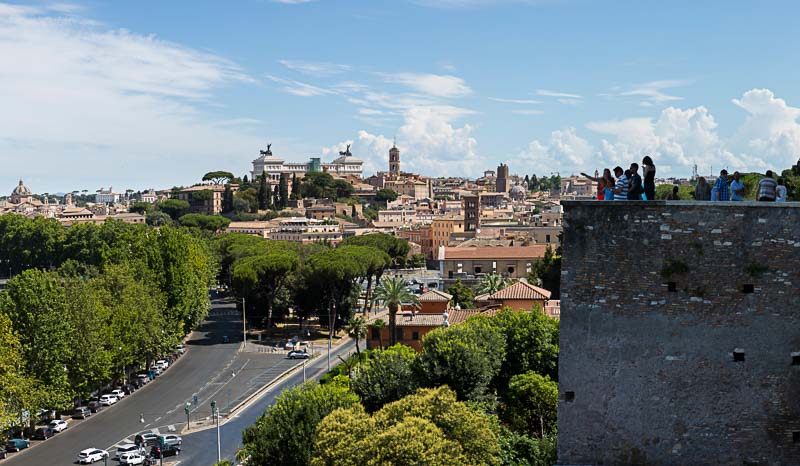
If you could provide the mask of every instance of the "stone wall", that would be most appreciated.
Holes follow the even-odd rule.
[[[800,465],[800,204],[751,203],[566,201],[564,223],[559,376],[558,446],[559,464],[629,464],[672,465],[681,464]]]

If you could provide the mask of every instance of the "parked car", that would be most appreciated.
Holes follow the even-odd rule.
[[[102,461],[109,456],[109,452],[95,448],[90,448],[81,451],[78,455],[78,464],[90,464],[98,461]]]
[[[119,460],[121,456],[127,453],[139,453],[143,455],[145,454],[144,449],[137,445],[129,443],[128,443],[117,446],[115,458]]]
[[[110,394],[106,394],[101,396],[99,401],[102,406],[110,406],[114,404],[120,400],[114,395]]]
[[[46,440],[56,434],[54,430],[48,427],[41,427],[37,428],[32,437],[32,439],[39,440]]]
[[[121,388],[123,392],[126,396],[132,394],[137,388],[136,384],[130,383],[132,384],[127,384],[121,387]]]
[[[73,418],[71,419],[85,419],[90,416],[92,412],[90,408],[86,407],[77,407],[73,413],[71,417]]]
[[[161,435],[159,439],[164,445],[175,446],[179,446],[182,444],[182,440],[181,436],[173,434],[169,434],[165,435]]]
[[[96,413],[102,410],[102,405],[99,400],[97,401],[90,401],[87,405],[87,406],[91,413]]]
[[[121,465],[140,465],[145,463],[146,457],[145,455],[139,452],[131,452],[122,454],[119,459]]]
[[[146,431],[140,433],[135,436],[134,443],[138,445],[154,445],[158,444],[158,434],[154,433],[150,431]]]
[[[169,362],[166,360],[162,359],[157,361],[156,360],[155,366],[159,367],[163,370],[164,370],[169,367]]]
[[[288,358],[291,359],[306,359],[310,358],[310,354],[305,351],[290,351],[288,354]]]
[[[7,453],[5,449],[1,447],[0,448],[0,459],[4,459],[7,457]]]
[[[184,354],[185,352],[185,345],[181,344],[176,347],[176,352],[179,354]]]
[[[54,432],[59,433],[67,429],[69,424],[65,421],[58,419],[60,420],[54,420],[49,423],[49,428],[53,430]]]
[[[7,441],[5,449],[8,451],[13,451],[17,452],[30,446],[30,441],[20,438],[13,438]]]
[[[181,448],[177,446],[166,445],[163,448],[159,446],[153,446],[150,451],[150,456],[155,458],[159,458],[172,456],[176,456],[180,455]]]
[[[148,383],[150,380],[150,378],[148,374],[146,373],[141,373],[136,375],[135,380],[141,381],[144,384]]]
[[[121,400],[123,397],[124,399],[125,394],[123,390],[118,388],[111,391],[110,394],[116,396],[118,400]]]

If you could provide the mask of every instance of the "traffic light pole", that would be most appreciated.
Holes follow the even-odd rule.
[[[187,418],[187,431],[190,430],[190,403],[187,402],[185,406],[185,411]]]
[[[217,431],[217,441],[218,459],[218,463],[221,462],[221,452],[220,435],[219,414],[219,410],[217,407],[216,411]]]

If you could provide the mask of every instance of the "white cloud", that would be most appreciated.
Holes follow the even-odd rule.
[[[289,69],[307,75],[317,77],[326,77],[335,75],[350,71],[353,68],[349,65],[324,62],[318,62],[295,60],[285,60],[279,60],[279,63]]]
[[[525,99],[514,99],[500,98],[488,97],[488,99],[494,101],[503,103],[522,104],[539,104],[542,102],[537,100]]]
[[[522,115],[539,115],[544,114],[544,111],[536,109],[516,109],[511,111],[513,112],[511,113]]]
[[[740,99],[732,99],[733,103],[748,112],[748,116],[743,124],[732,138],[732,143],[737,149],[769,162],[775,168],[784,168],[796,163],[800,149],[800,126],[797,121],[800,116],[800,108],[789,106],[783,99],[775,97],[773,92],[767,89],[753,89],[744,93]]]
[[[290,94],[303,97],[312,97],[324,95],[336,94],[338,91],[328,89],[294,80],[290,80],[272,75],[265,75],[266,78],[276,83],[283,84],[282,90]]]
[[[570,99],[582,99],[581,95],[550,90],[544,89],[537,89],[535,93],[536,95],[550,97],[556,97]]]
[[[590,143],[578,135],[574,126],[561,130],[553,131],[545,144],[536,139],[530,142],[527,148],[514,159],[514,164],[520,166],[519,171],[545,174],[551,172],[559,172],[565,175],[570,170],[580,171],[585,170],[593,154],[593,149]]]
[[[682,80],[661,80],[635,85],[630,89],[619,93],[620,96],[631,96],[642,97],[646,100],[641,101],[640,105],[645,106],[660,105],[674,101],[682,100],[684,98],[663,92],[663,90],[684,86],[690,83],[690,81]]]
[[[420,73],[410,73],[380,73],[385,82],[400,84],[423,94],[435,97],[449,98],[462,97],[471,94],[472,90],[466,84],[463,79],[450,75],[443,75]]]
[[[231,124],[236,116],[213,120],[205,111],[216,105],[215,94],[221,86],[253,82],[236,64],[224,58],[157,38],[109,28],[90,19],[64,15],[64,11],[74,14],[78,10],[61,7],[55,9],[12,6],[0,3],[0,151],[3,168],[0,172],[0,186],[14,185],[20,175],[38,191],[72,190],[78,182],[88,188],[111,184],[122,187],[122,180],[144,187],[190,182],[199,178],[205,170],[226,168],[241,171],[241,155],[256,146],[258,140],[248,133],[251,122],[240,125]]]

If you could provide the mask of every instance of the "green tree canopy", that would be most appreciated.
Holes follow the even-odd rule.
[[[383,188],[378,190],[375,196],[376,200],[385,204],[389,202],[395,201],[398,197],[398,193],[391,189],[387,188]]]
[[[129,212],[137,213],[145,215],[149,213],[152,210],[153,206],[150,202],[135,202],[128,208]]]
[[[503,289],[512,284],[512,280],[495,273],[493,273],[485,276],[479,283],[477,291],[478,294],[492,294]]]
[[[298,268],[300,261],[298,254],[292,249],[282,249],[252,256],[247,256],[237,260],[233,266],[233,283],[240,295],[248,295],[258,294],[262,296],[266,307],[266,324],[268,335],[271,330],[274,304],[276,297],[285,285],[291,273]]]
[[[535,436],[542,437],[555,432],[558,402],[558,385],[546,376],[542,376],[532,371],[515,375],[510,379],[506,405],[504,412],[504,418],[514,430]]]
[[[456,282],[447,289],[447,293],[453,296],[452,301],[453,303],[463,309],[470,309],[475,307],[475,301],[474,303],[475,294],[472,288],[463,283],[459,278]]]
[[[338,408],[348,408],[358,404],[358,396],[350,391],[346,381],[336,380],[332,383],[321,385],[314,383],[307,383],[284,391],[277,398],[274,405],[270,406],[254,424],[243,431],[244,450],[250,455],[250,461],[255,465],[278,464],[286,466],[304,466],[310,463],[314,446],[317,436],[317,426],[325,417]]]
[[[453,391],[445,386],[433,389],[423,389],[398,401],[386,405],[370,417],[360,405],[335,411],[323,420],[317,429],[318,434],[315,444],[313,465],[356,465],[360,464],[375,465],[393,464],[416,465],[440,464],[455,465],[498,465],[499,443],[488,416],[458,401]]]
[[[364,406],[368,411],[373,412],[389,402],[396,401],[412,393],[416,388],[412,370],[412,364],[417,355],[413,349],[400,343],[383,350],[372,350],[364,361],[359,362],[351,372],[351,386],[353,391],[358,394]]]
[[[202,178],[202,181],[211,181],[215,184],[221,184],[224,182],[228,182],[234,179],[234,175],[230,172],[224,171],[214,171],[206,173]]]
[[[177,221],[181,216],[189,212],[190,206],[189,202],[183,200],[175,199],[167,199],[169,200],[162,201],[157,204],[158,209],[163,212],[170,216],[173,220]]]
[[[491,318],[483,315],[478,315],[469,318],[465,323],[452,327],[435,329],[424,335],[422,351],[414,364],[414,371],[423,386],[433,387],[441,385],[447,385],[457,392],[460,400],[481,401],[487,400],[490,383],[498,374],[505,357],[505,344],[504,337],[491,322]]]
[[[182,226],[199,229],[211,232],[215,232],[223,230],[230,224],[230,219],[221,216],[215,215],[191,214],[185,214],[179,218],[179,222]]]

